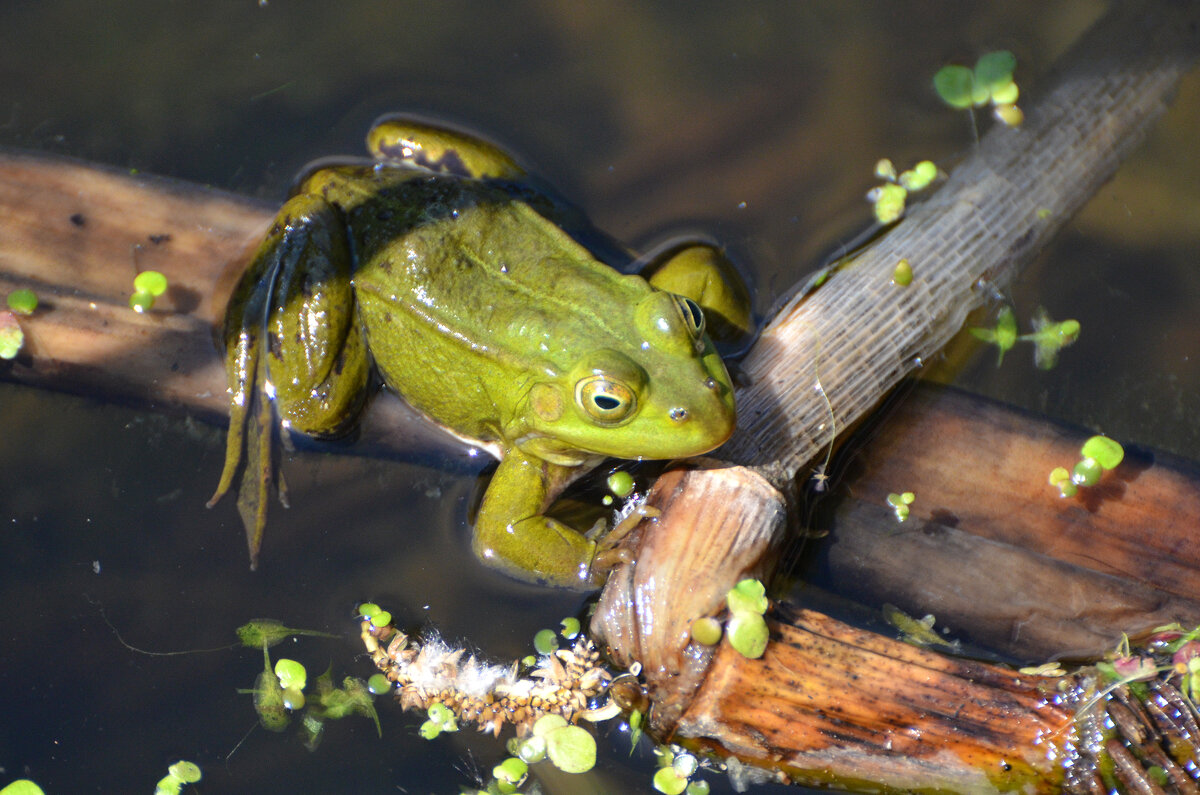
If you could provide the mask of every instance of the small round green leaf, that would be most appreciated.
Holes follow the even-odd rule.
[[[23,288],[14,291],[8,295],[6,300],[8,308],[15,313],[23,315],[31,315],[37,307],[38,301],[37,297],[33,290]]]
[[[509,757],[501,763],[493,768],[493,775],[497,780],[514,784],[519,784],[528,773],[528,764],[519,758],[513,757]]]
[[[595,740],[588,731],[579,726],[569,725],[546,734],[547,754],[553,764],[564,772],[577,774],[586,772],[594,767],[597,753]]]
[[[299,691],[305,689],[307,673],[305,667],[297,661],[286,658],[281,658],[275,663],[274,670],[280,682],[280,686],[285,689],[294,688]]]
[[[939,70],[933,77],[933,87],[943,102],[957,109],[967,109],[973,104],[973,92],[975,77],[971,69],[958,65],[948,65]]]
[[[1075,485],[1088,487],[1096,485],[1099,481],[1104,470],[1096,460],[1092,458],[1085,458],[1076,464],[1072,471],[1072,475],[1071,480]]]
[[[533,644],[536,651],[540,654],[549,654],[555,651],[558,647],[558,642],[557,633],[550,629],[542,629],[535,634]]]
[[[1000,50],[984,54],[977,61],[973,76],[975,82],[984,87],[990,92],[994,92],[997,87],[1003,87],[1012,82],[1013,73],[1016,65],[1016,58],[1010,51]]]
[[[744,656],[751,659],[756,659],[762,656],[767,646],[769,638],[769,629],[762,616],[752,613],[734,614],[726,628],[726,635],[731,645]]]
[[[658,769],[653,778],[652,783],[655,790],[666,795],[682,795],[688,786],[688,779],[679,775],[673,768],[668,766]]]
[[[194,783],[201,780],[202,774],[199,766],[189,761],[181,760],[169,767],[169,773],[173,775],[185,783]]]
[[[390,692],[392,688],[392,683],[383,673],[377,673],[368,678],[367,687],[372,694],[379,695],[385,693]]]
[[[165,293],[167,289],[168,285],[167,279],[161,272],[149,270],[137,274],[134,280],[134,288],[136,292],[146,293],[152,296],[157,297]]]
[[[153,306],[155,301],[155,297],[149,293],[141,292],[135,292],[130,296],[129,303],[130,307],[135,311],[141,313],[149,311]]]
[[[283,705],[286,709],[294,711],[303,708],[306,702],[305,696],[301,690],[295,687],[283,688],[282,695]]]
[[[534,724],[532,728],[532,732],[533,736],[544,737],[550,732],[569,725],[566,719],[559,715],[555,714],[548,714],[538,719]]]
[[[734,614],[747,613],[762,615],[767,609],[768,603],[764,585],[756,579],[748,578],[739,582],[727,594],[726,600],[730,611]]]
[[[893,271],[892,278],[893,283],[904,288],[912,283],[913,275],[912,268],[907,258],[900,260],[896,265]]]
[[[611,474],[607,479],[607,488],[614,494],[619,497],[624,497],[629,495],[633,491],[634,483],[633,477],[629,472],[623,471],[618,471]]]
[[[581,625],[579,620],[574,617],[567,617],[560,622],[561,628],[560,634],[565,638],[569,639],[573,639],[577,637],[581,630]]]
[[[20,779],[12,782],[0,790],[0,795],[45,795],[44,791],[37,784],[30,780],[26,779]]]
[[[1120,443],[1108,437],[1101,435],[1096,435],[1086,440],[1081,449],[1081,456],[1093,459],[1105,470],[1113,469],[1120,464],[1124,456],[1124,450]]]
[[[23,345],[24,336],[23,331],[10,312],[0,313],[0,358],[10,360],[16,357]]]
[[[691,625],[691,636],[693,640],[707,646],[713,646],[720,642],[723,632],[721,624],[715,617],[701,617],[693,621]]]

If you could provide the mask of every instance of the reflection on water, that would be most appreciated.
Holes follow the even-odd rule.
[[[759,309],[865,222],[872,164],[883,155],[905,163],[928,156],[948,166],[972,141],[966,118],[941,110],[927,88],[929,75],[944,61],[1004,45],[1018,53],[1018,77],[1033,88],[1053,57],[1100,10],[1099,4],[923,5],[699,3],[680,8],[535,2],[513,5],[282,2],[229,4],[126,2],[97,18],[88,4],[62,0],[0,9],[0,27],[10,46],[0,48],[0,143],[53,150],[278,199],[295,169],[314,156],[358,151],[371,118],[389,110],[425,111],[474,126],[517,151],[613,234],[641,245],[669,231],[699,227],[728,242],[757,283]],[[248,572],[241,529],[231,505],[203,510],[220,468],[221,431],[66,397],[3,386],[0,421],[2,555],[1,780],[27,772],[50,792],[148,791],[176,758],[194,759],[206,772],[201,792],[449,792],[498,759],[497,745],[465,735],[426,744],[415,736],[416,721],[382,705],[383,739],[362,719],[333,724],[315,755],[287,736],[258,731],[246,696],[262,660],[248,649],[168,657],[133,652],[118,641],[159,653],[231,643],[233,628],[255,616],[342,634],[344,641],[305,639],[283,648],[314,670],[368,676],[350,619],[355,600],[371,597],[412,622],[429,621],[499,657],[523,655],[535,630],[579,609],[580,598],[511,584],[481,569],[467,551],[465,516],[474,481],[433,460],[426,466],[303,453],[287,464],[295,509],[273,512],[260,573]],[[993,394],[1140,442],[1200,458],[1200,334],[1196,328],[1198,164],[1190,142],[1200,108],[1194,79],[1150,144],[1013,291],[1020,319],[1043,303],[1053,317],[1077,317],[1084,333],[1055,370],[1044,374],[1012,354],[998,372],[987,355],[968,368],[966,378]],[[627,759],[623,737],[614,737],[596,791],[647,791],[649,762]],[[551,791],[580,791],[573,781]]]

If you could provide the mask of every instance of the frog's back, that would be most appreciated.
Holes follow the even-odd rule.
[[[386,380],[413,405],[458,432],[484,441],[496,439],[531,382],[567,371],[586,350],[625,347],[635,305],[651,288],[638,277],[626,276],[595,260],[585,249],[506,188],[446,177],[411,178],[391,188],[385,201],[366,203],[349,211],[360,263],[354,279],[359,310],[375,359]]]

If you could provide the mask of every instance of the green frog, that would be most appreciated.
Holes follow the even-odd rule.
[[[318,163],[298,182],[245,271],[227,309],[224,332],[231,415],[224,469],[210,507],[227,491],[245,460],[238,499],[254,569],[261,544],[268,493],[274,483],[286,505],[286,493],[273,451],[275,429],[332,438],[353,428],[372,384],[372,372],[430,420],[496,455],[501,461],[484,494],[474,526],[473,549],[483,561],[523,580],[580,588],[596,584],[603,573],[603,544],[544,513],[569,482],[607,458],[664,459],[700,455],[724,443],[736,426],[731,378],[706,332],[701,302],[740,325],[748,323],[744,290],[733,286],[713,246],[682,246],[661,264],[657,284],[610,267],[582,243],[581,216],[534,180],[512,157],[490,143],[453,129],[402,117],[384,117],[366,138],[372,158]],[[660,288],[678,283],[692,298]]]

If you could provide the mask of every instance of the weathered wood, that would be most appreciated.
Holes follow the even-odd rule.
[[[1072,467],[1089,432],[1052,422],[953,390],[918,389],[864,432],[865,446],[853,452],[848,469],[847,497],[833,517],[832,537],[820,546],[821,578],[841,594],[876,605],[881,597],[913,614],[935,613],[940,625],[994,649],[1026,658],[1091,657],[1113,647],[1123,633],[1173,622],[1200,625],[1200,549],[1194,542],[1196,519],[1200,514],[1200,485],[1195,466],[1165,454],[1128,448],[1124,462],[1095,487],[1063,500],[1046,478],[1055,466]],[[897,523],[885,501],[888,492],[908,490],[918,495],[906,524]],[[985,621],[977,610],[980,604],[988,606]]]
[[[265,231],[271,212],[261,204],[234,195],[58,158],[12,153],[0,155],[0,205],[5,209],[0,229],[0,293],[27,286],[39,295],[40,306],[32,317],[21,319],[27,345],[4,376],[24,383],[189,411],[213,420],[227,414],[224,372],[213,334],[246,252]],[[170,287],[151,312],[140,314],[128,308],[134,275],[142,270],[158,270],[167,276]]]

